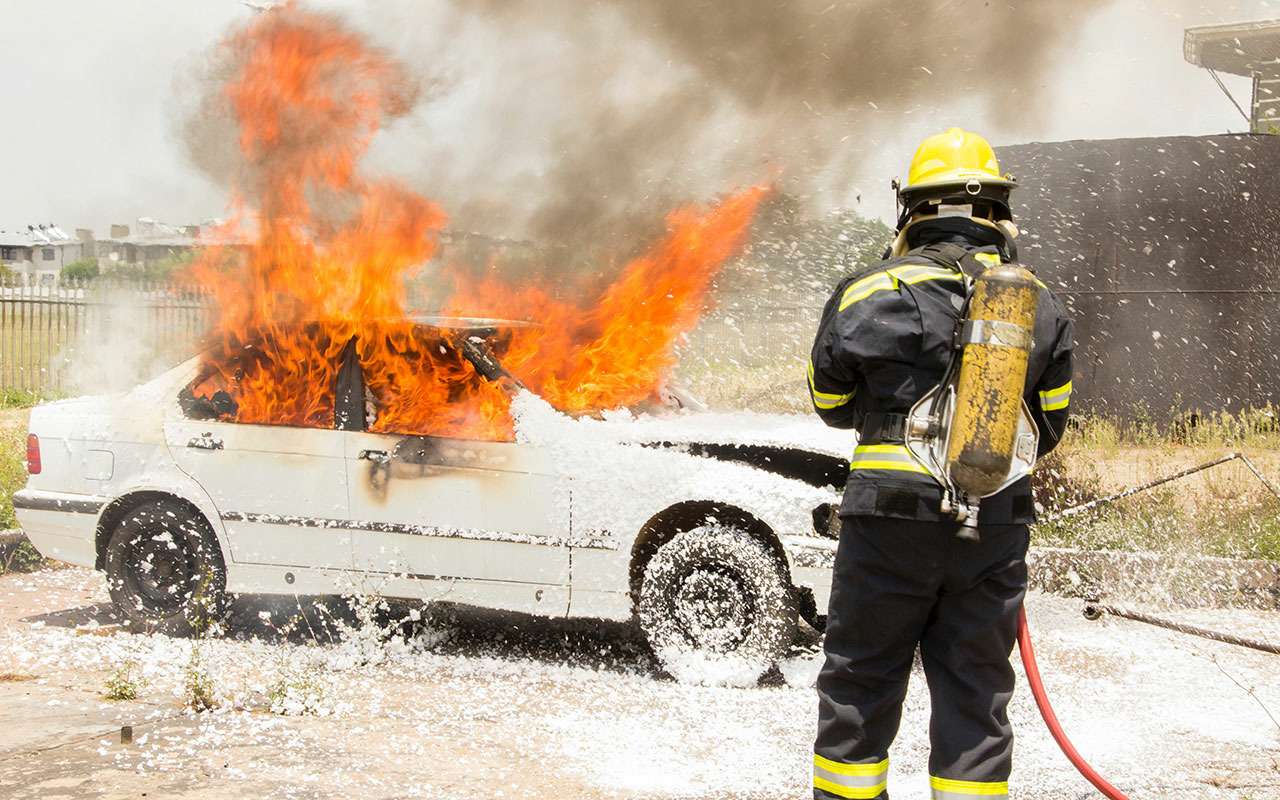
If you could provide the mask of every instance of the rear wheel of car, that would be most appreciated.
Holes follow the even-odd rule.
[[[745,531],[712,523],[679,534],[660,548],[646,567],[638,607],[640,623],[652,649],[665,670],[679,681],[692,683],[741,684],[754,683],[787,652],[796,634],[798,612],[787,570],[768,546]]]
[[[227,601],[225,566],[213,533],[204,519],[185,505],[172,500],[157,500],[142,504],[129,511],[118,523],[109,540],[105,559],[108,586],[112,601],[132,626],[173,635],[189,635],[202,632],[225,615]]]

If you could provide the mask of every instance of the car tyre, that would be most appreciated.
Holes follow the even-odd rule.
[[[787,653],[795,638],[798,618],[797,601],[786,568],[766,544],[744,530],[711,523],[679,534],[660,548],[647,565],[641,587],[638,612],[641,627],[663,669],[681,682],[742,685],[754,683]]]
[[[130,510],[117,524],[108,542],[105,562],[109,593],[115,605],[132,627],[178,636],[201,634],[225,616],[227,605],[225,565],[214,535],[206,520],[184,504],[169,499],[144,503]]]

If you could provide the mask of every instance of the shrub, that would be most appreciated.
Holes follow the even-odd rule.
[[[0,427],[0,529],[15,528],[17,524],[12,505],[12,495],[25,484],[27,477],[25,462],[25,434],[23,430],[15,428],[7,429]]]
[[[217,706],[217,701],[213,681],[204,663],[200,642],[196,641],[192,645],[191,655],[184,671],[184,688],[186,705],[195,712],[202,712],[211,710]]]
[[[98,277],[100,273],[98,261],[95,257],[76,261],[64,266],[61,271],[61,278],[65,280],[75,280],[86,281]]]
[[[36,548],[28,541],[21,541],[0,563],[0,574],[11,572],[30,572],[34,571],[44,564],[44,559]]]
[[[127,661],[119,665],[108,677],[105,684],[104,695],[107,699],[115,701],[131,701],[137,699],[141,686],[140,680],[137,676],[138,666],[137,662]]]

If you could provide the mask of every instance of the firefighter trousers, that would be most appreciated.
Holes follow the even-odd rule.
[[[1006,710],[1014,688],[1014,672],[1009,660],[1016,637],[1017,618],[1026,590],[1027,525],[982,525],[977,543],[956,538],[956,523],[869,517],[844,518],[836,559],[825,640],[825,662],[818,679],[819,719],[814,761],[814,798],[887,798],[888,750],[896,735],[917,645],[931,697],[929,770],[933,800],[1007,798],[1013,740]]]

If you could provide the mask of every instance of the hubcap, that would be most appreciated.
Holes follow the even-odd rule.
[[[130,549],[128,564],[128,576],[129,588],[138,600],[142,609],[148,613],[163,616],[168,616],[180,610],[185,600],[192,575],[191,567],[181,550],[175,547],[171,537],[162,533],[156,534],[144,534],[138,538]]]
[[[754,610],[749,597],[736,575],[726,571],[702,567],[691,572],[682,583],[676,597],[676,616],[682,629],[695,646],[721,652],[730,651],[740,644],[749,631]]]

